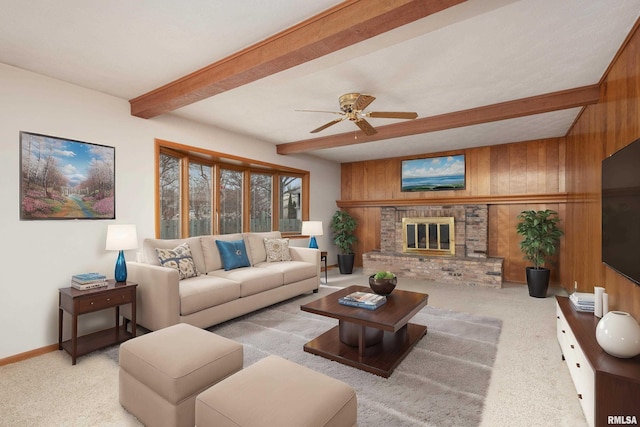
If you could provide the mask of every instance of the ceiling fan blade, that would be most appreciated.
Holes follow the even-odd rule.
[[[366,135],[370,136],[375,134],[378,132],[370,125],[369,121],[368,123],[365,119],[360,119],[354,122]]]
[[[361,111],[364,109],[369,105],[376,99],[374,96],[362,94],[358,96],[353,104],[353,109],[356,111]]]
[[[300,112],[312,112],[327,113],[341,115],[345,114],[344,113],[335,111],[317,110],[304,110],[298,109],[293,111]]]
[[[414,119],[418,117],[417,113],[413,112],[369,112],[363,115],[367,117],[376,118],[385,118],[406,119]]]
[[[329,122],[322,126],[318,128],[311,131],[310,133],[316,133],[321,131],[331,126],[344,120],[344,116],[343,118],[336,119],[330,122]]]

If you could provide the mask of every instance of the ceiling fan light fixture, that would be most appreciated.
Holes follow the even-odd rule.
[[[413,119],[417,118],[417,113],[413,112],[362,112],[367,107],[376,99],[374,96],[357,93],[348,93],[339,97],[339,103],[341,112],[335,112],[335,114],[339,114],[343,117],[332,121],[311,131],[311,133],[317,133],[337,123],[346,119],[353,122],[367,135],[372,135],[378,132],[365,120],[364,117],[379,118],[408,119]],[[295,110],[297,111],[318,112],[317,110]]]

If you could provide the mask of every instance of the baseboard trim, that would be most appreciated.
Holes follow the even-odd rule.
[[[26,360],[35,357],[58,350],[58,344],[52,344],[47,346],[32,350],[12,356],[6,358],[0,359],[0,366],[4,366],[10,364]]]

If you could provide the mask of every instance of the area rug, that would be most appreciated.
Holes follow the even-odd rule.
[[[322,286],[319,293],[299,297],[210,328],[211,332],[244,343],[244,367],[248,366],[269,355],[274,354],[346,382],[356,390],[358,402],[358,423],[359,427],[390,426],[396,427],[413,426],[475,426],[480,425],[484,403],[490,380],[502,324],[501,320],[426,306],[410,322],[428,326],[427,334],[387,379],[303,351],[304,344],[336,325],[337,320],[300,311],[301,305],[337,290]]]

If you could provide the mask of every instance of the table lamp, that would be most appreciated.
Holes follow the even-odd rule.
[[[303,221],[302,224],[301,235],[310,235],[309,248],[319,249],[316,240],[316,236],[323,236],[323,230],[322,221]]]
[[[115,266],[115,278],[116,282],[126,282],[127,274],[126,264],[123,251],[137,248],[137,234],[135,225],[108,225],[106,244],[105,250],[114,250],[119,251]]]

